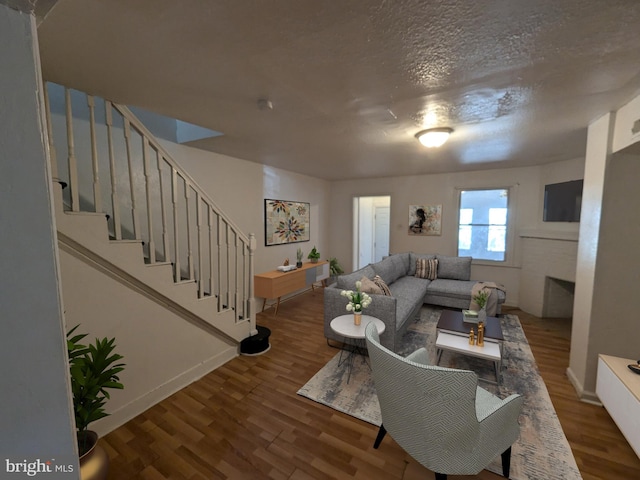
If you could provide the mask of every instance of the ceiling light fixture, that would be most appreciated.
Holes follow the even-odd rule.
[[[425,146],[430,148],[435,147],[439,147],[443,145],[447,140],[449,136],[453,131],[453,129],[446,127],[442,128],[434,128],[423,130],[419,132],[415,135],[418,140]]]

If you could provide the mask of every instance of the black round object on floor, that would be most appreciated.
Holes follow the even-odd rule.
[[[269,341],[270,331],[267,327],[257,326],[258,333],[247,338],[241,341],[240,349],[240,353],[244,355],[258,355],[264,353],[269,350],[270,346]]]

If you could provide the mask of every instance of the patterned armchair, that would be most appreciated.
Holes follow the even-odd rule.
[[[401,447],[417,461],[435,473],[436,480],[445,480],[448,475],[475,475],[485,468],[497,455],[502,454],[503,475],[508,478],[510,466],[511,446],[519,436],[518,419],[524,399],[519,395],[512,395],[502,400],[477,385],[478,379],[476,374],[470,371],[445,368],[429,365],[428,354],[423,347],[405,358],[392,352],[380,344],[376,328],[370,324],[365,332],[373,376],[381,409],[382,423],[373,448],[378,448],[387,431]]]

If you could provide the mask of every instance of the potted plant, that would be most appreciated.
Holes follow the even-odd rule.
[[[333,279],[334,278],[344,273],[343,269],[340,265],[336,257],[332,257],[328,260],[329,262],[329,267],[330,275]]]
[[[98,437],[97,433],[88,429],[89,424],[99,419],[109,415],[103,408],[110,395],[107,389],[124,389],[123,384],[119,380],[118,374],[124,370],[125,363],[117,363],[124,357],[112,352],[115,348],[115,338],[109,339],[95,339],[95,344],[84,345],[79,343],[87,334],[74,334],[79,324],[67,333],[67,343],[70,371],[71,386],[80,462],[81,477],[86,478],[82,474],[83,468],[98,472],[92,479],[102,479],[107,477],[109,459],[105,451],[98,443]]]
[[[486,322],[486,309],[485,309],[489,296],[489,292],[485,291],[486,290],[482,290],[473,296],[473,300],[478,306],[480,310],[478,312],[478,321],[484,323]]]
[[[372,301],[371,297],[365,292],[361,291],[361,281],[355,281],[356,291],[346,290],[341,291],[341,295],[347,297],[349,301],[346,306],[346,310],[354,313],[354,325],[360,326],[361,322],[361,318],[363,309],[369,306]]]
[[[303,253],[301,249],[302,248],[298,248],[296,253],[297,257],[296,267],[299,268],[303,267],[302,266]]]
[[[320,257],[320,253],[317,250],[315,246],[313,248],[308,255],[308,259],[309,259],[311,263],[317,263]]]

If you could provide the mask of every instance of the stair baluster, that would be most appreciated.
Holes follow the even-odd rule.
[[[202,234],[202,225],[201,202],[200,194],[196,190],[196,221],[197,243],[197,259],[198,263],[197,272],[198,298],[202,298],[204,294],[203,267]]]
[[[135,189],[135,180],[132,162],[131,143],[131,131],[129,118],[124,117],[124,130],[127,162],[127,166],[129,177],[129,182],[131,199],[131,211],[133,226],[133,234],[135,239],[140,239],[140,233],[141,233],[138,219]]]
[[[156,261],[156,253],[154,237],[153,222],[153,208],[150,207],[153,205],[151,193],[151,173],[148,156],[149,142],[147,138],[143,136],[143,166],[145,181],[146,209],[147,215],[148,237],[148,249],[149,263],[154,264]]]
[[[114,236],[115,240],[122,240],[122,230],[119,203],[116,166],[113,139],[113,129],[112,131],[113,121],[112,105],[110,101],[105,101],[105,121],[107,129],[107,138],[110,173],[111,193],[112,211],[114,230]]]
[[[94,212],[102,212],[102,203],[100,183],[99,173],[98,154],[95,119],[95,101],[93,95],[87,95],[87,104],[89,109],[91,152],[94,202]]]
[[[163,161],[163,157],[160,152],[156,148],[156,156],[160,196],[160,202],[162,229],[163,250],[164,260],[166,263],[170,257],[170,243],[167,222],[165,192],[162,171]]]
[[[178,193],[177,179],[178,175],[176,169],[172,167],[171,171],[172,187],[173,222],[174,230],[174,272],[175,282],[181,282],[180,252],[179,247],[180,243],[179,238],[179,216]]]
[[[191,188],[189,184],[185,178],[184,184],[185,186],[184,194],[186,206],[186,226],[187,248],[188,279],[193,281],[194,277],[194,266],[192,244],[191,216],[190,198],[191,198],[190,192]]]
[[[66,125],[67,129],[68,164],[69,174],[69,181],[71,200],[71,210],[74,212],[79,212],[80,210],[79,182],[78,181],[77,162],[75,154],[75,147],[73,131],[73,121],[71,97],[69,88],[65,88]]]
[[[54,143],[54,137],[52,129],[52,124],[50,103],[48,89],[43,87],[43,93],[45,105],[45,114],[47,126],[47,130],[51,170],[52,177],[54,182],[60,183],[60,179],[58,175],[58,171],[57,158],[56,151]]]

